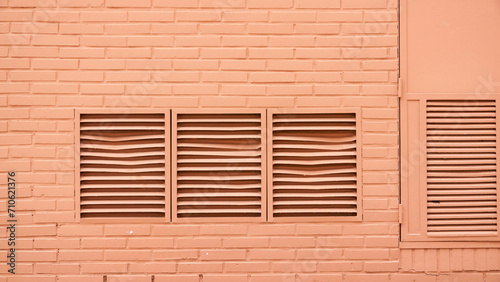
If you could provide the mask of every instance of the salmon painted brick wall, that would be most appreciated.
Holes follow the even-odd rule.
[[[129,281],[140,282],[287,281],[500,281],[498,249],[399,249],[398,92],[398,1],[392,0],[42,0],[0,0],[0,216],[2,225],[7,222],[7,171],[15,171],[17,187],[17,263],[15,275],[7,273],[7,230],[1,231],[0,282],[106,282]],[[362,222],[191,224],[170,223],[138,224],[77,223],[75,204],[75,110],[92,108],[120,110],[148,108],[360,108],[362,121]]]

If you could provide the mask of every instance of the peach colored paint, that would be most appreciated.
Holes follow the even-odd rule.
[[[398,90],[399,66],[398,47],[402,53],[403,100],[409,92],[438,93],[470,92],[478,75],[499,79],[498,29],[500,10],[498,1],[401,0],[402,21],[398,23],[398,0],[57,0],[35,1],[10,0],[0,2],[0,210],[1,225],[7,221],[7,171],[16,171],[17,195],[16,275],[6,273],[7,232],[0,233],[0,282],[130,282],[295,281],[500,281],[500,255],[498,242],[457,244],[427,242],[411,244],[400,243],[399,204],[399,105]],[[112,112],[176,109],[291,109],[316,111],[320,108],[353,109],[360,113],[361,221],[225,223],[185,223],[153,222],[131,223],[108,220],[97,222],[78,222],[75,192],[75,112],[96,110]],[[406,41],[398,46],[398,24]]]

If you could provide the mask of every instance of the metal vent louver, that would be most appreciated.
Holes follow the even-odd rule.
[[[273,216],[277,218],[282,217],[329,216],[357,216],[357,172],[356,117],[355,113],[294,113],[292,114],[272,114],[272,182]]]
[[[455,235],[478,234],[497,231],[497,202],[496,129],[496,110],[495,101],[486,100],[478,101],[456,100],[429,100],[427,104],[427,228],[429,235]]]
[[[82,218],[117,217],[165,217],[165,114],[139,114],[133,113],[131,114],[80,114],[80,210]]]
[[[265,161],[262,157],[262,115],[258,113],[243,113],[239,114],[223,113],[179,113],[174,118],[175,129],[174,142],[176,150],[175,160],[176,172],[176,179],[174,184],[176,205],[176,218],[239,218],[246,217],[257,218],[262,216],[262,190],[263,182],[262,165]]]

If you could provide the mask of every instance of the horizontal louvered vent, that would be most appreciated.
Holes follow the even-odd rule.
[[[81,114],[80,121],[80,193],[81,217],[165,217],[165,118],[164,114]]]
[[[176,158],[177,172],[177,218],[230,217],[261,217],[262,180],[261,163],[261,114],[177,114],[177,154]]]
[[[328,216],[357,216],[357,175],[356,152],[356,117],[354,113],[339,114],[273,114],[272,118],[273,132],[272,140],[273,190],[273,217]]]
[[[497,232],[497,210],[496,123],[496,110],[495,101],[444,101],[434,100],[427,102],[427,209],[428,224],[427,229],[429,234],[459,235]]]

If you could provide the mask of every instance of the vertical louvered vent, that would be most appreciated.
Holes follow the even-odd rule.
[[[176,124],[176,139],[177,154],[176,159],[177,173],[176,194],[178,218],[235,217],[261,217],[262,186],[261,131],[261,114],[178,114]]]
[[[497,205],[496,128],[496,112],[495,101],[446,101],[432,100],[427,102],[427,210],[428,224],[427,229],[429,234],[461,235],[474,233],[497,232]]]
[[[272,114],[273,134],[272,138],[273,206],[273,217],[327,216],[357,216],[357,182],[356,117],[354,113],[334,113],[330,114]]]
[[[80,119],[80,193],[81,217],[165,217],[165,114],[81,114]]]

